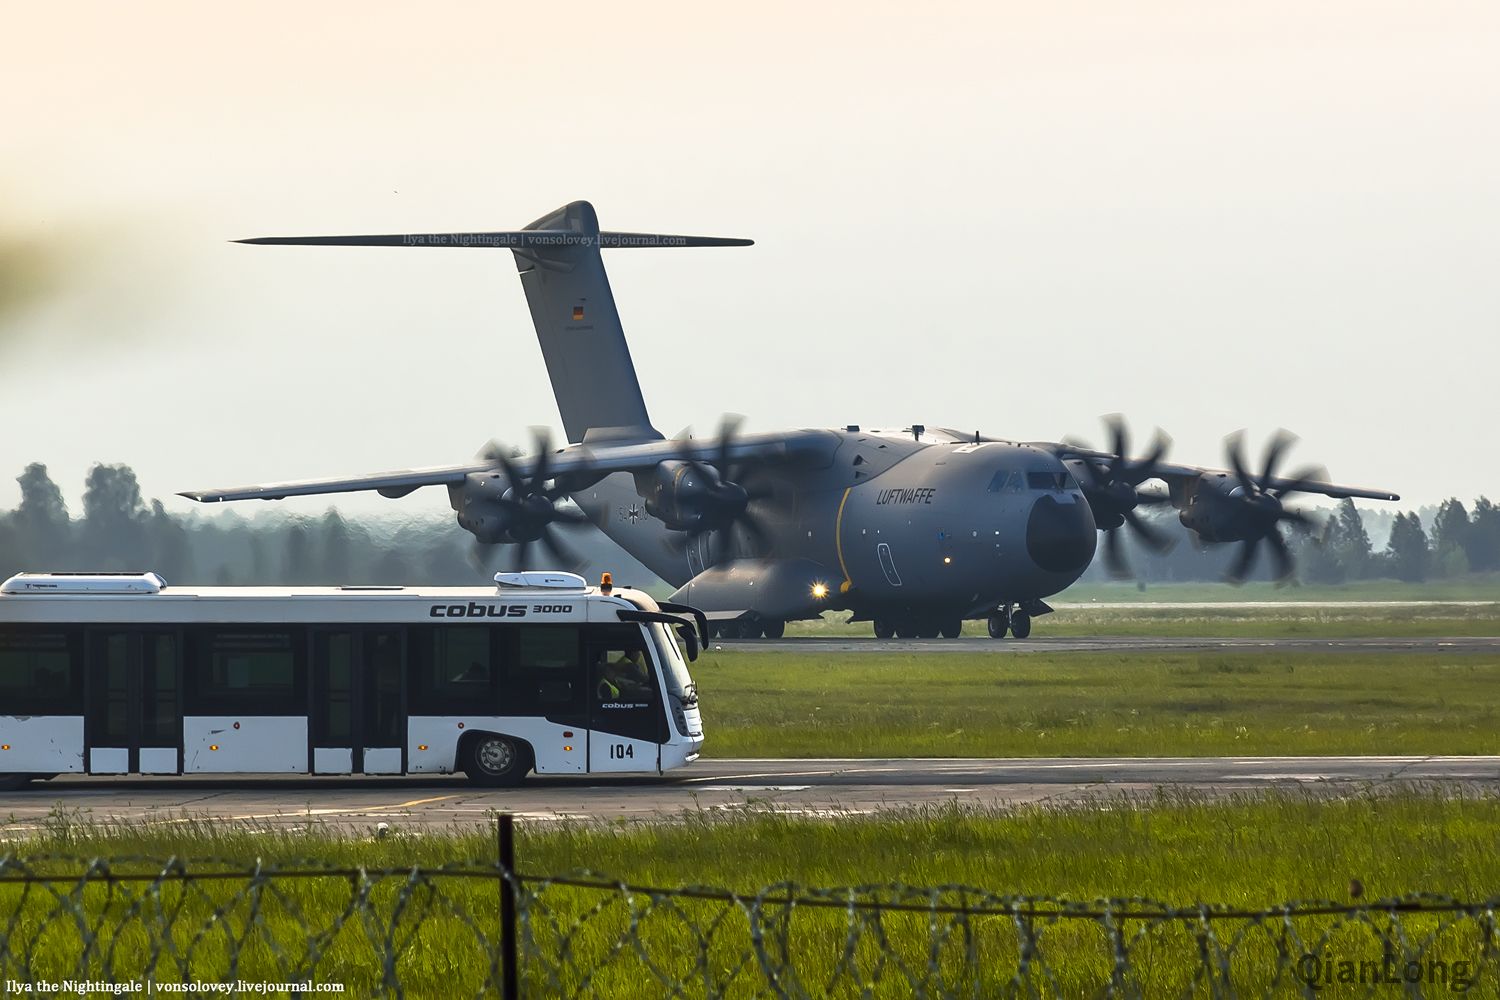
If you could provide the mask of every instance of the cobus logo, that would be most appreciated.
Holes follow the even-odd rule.
[[[478,602],[470,602],[466,604],[436,604],[431,606],[429,616],[435,618],[501,618],[526,616],[527,610],[526,605],[508,605],[482,604]]]

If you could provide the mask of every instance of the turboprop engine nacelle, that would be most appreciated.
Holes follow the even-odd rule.
[[[1283,506],[1278,498],[1263,492],[1249,494],[1233,480],[1204,476],[1190,504],[1179,511],[1179,521],[1185,527],[1193,531],[1205,542],[1215,543],[1256,540],[1263,537],[1274,528],[1282,514]]]
[[[635,475],[637,493],[644,498],[647,512],[664,523],[672,531],[707,531],[727,526],[744,513],[749,501],[748,492],[740,485],[725,480],[717,470],[706,464],[676,460],[659,463],[651,472]]]
[[[537,540],[557,515],[555,506],[543,497],[533,495],[518,499],[505,477],[495,473],[475,473],[467,476],[462,484],[449,487],[450,505],[457,513],[457,523],[483,544],[511,543]]]

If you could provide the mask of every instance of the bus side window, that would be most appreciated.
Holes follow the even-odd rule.
[[[83,714],[83,687],[79,670],[81,639],[81,629],[75,627],[65,630],[54,627],[46,629],[6,626],[0,633],[0,712],[9,715]]]
[[[412,711],[418,714],[443,715],[460,715],[480,712],[490,714],[497,710],[495,657],[492,647],[492,627],[478,624],[454,624],[411,629],[410,652],[414,683],[412,687]]]
[[[191,634],[192,668],[188,673],[185,714],[212,715],[306,715],[306,693],[303,657],[305,641],[300,631],[255,625],[223,625],[197,629]]]
[[[586,707],[585,677],[581,655],[578,628],[570,626],[528,625],[508,630],[515,634],[515,652],[510,664],[510,674],[501,703],[501,715],[560,715],[582,713]]]

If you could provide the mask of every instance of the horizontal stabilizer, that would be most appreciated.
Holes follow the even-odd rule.
[[[245,244],[268,245],[429,247],[452,247],[547,250],[594,246],[602,248],[655,248],[736,247],[753,245],[753,240],[732,238],[604,231],[594,234],[567,229],[455,233],[419,233],[368,235],[291,237],[264,237],[232,241]]]

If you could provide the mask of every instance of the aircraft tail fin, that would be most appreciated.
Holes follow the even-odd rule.
[[[592,204],[577,200],[545,216],[519,231],[308,237],[266,237],[236,242],[276,245],[470,247],[512,249],[568,440],[659,439],[663,436],[651,425],[599,249],[750,246],[753,240],[601,231]]]

